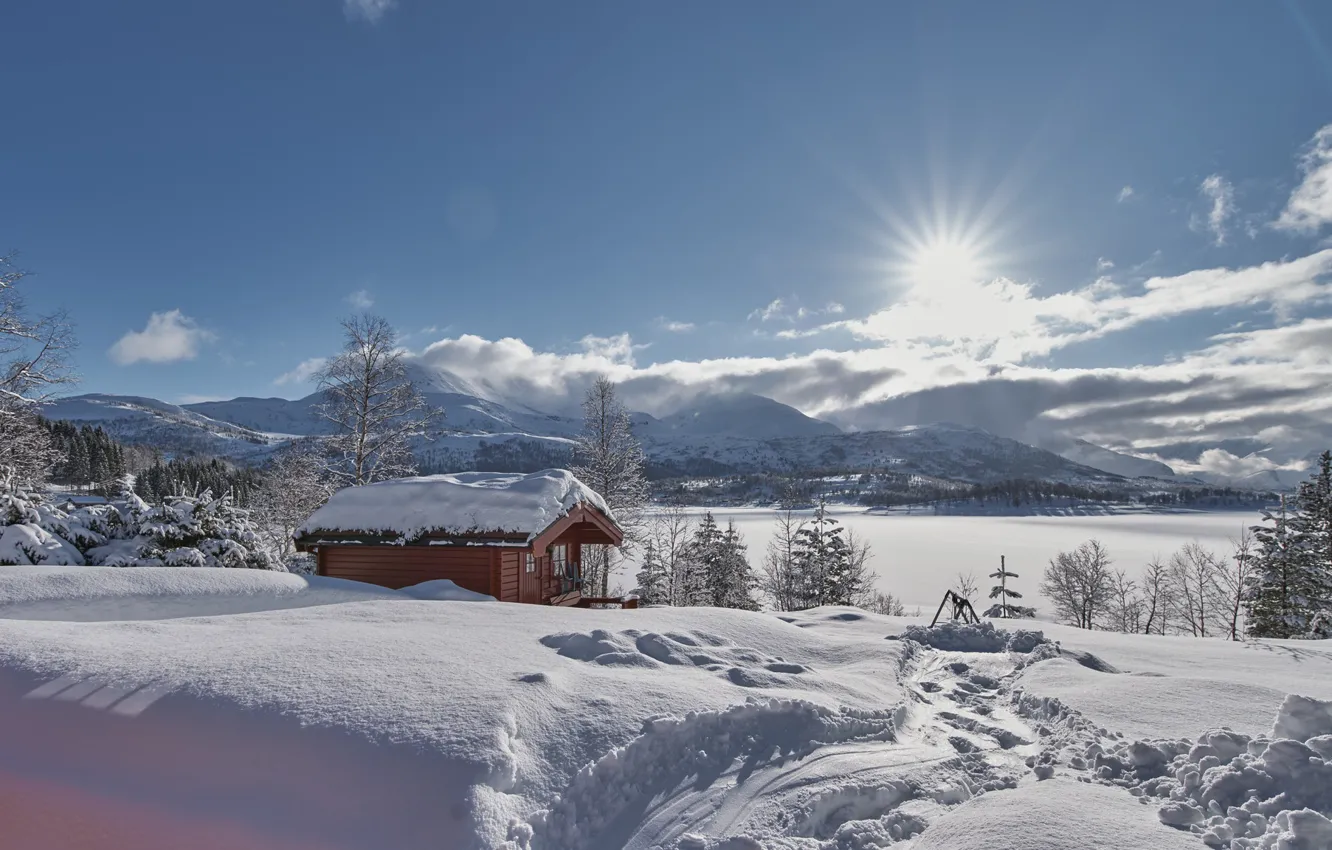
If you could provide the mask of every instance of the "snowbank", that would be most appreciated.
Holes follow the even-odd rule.
[[[1020,686],[1028,692],[1059,699],[1099,725],[1135,737],[1191,737],[1216,726],[1226,726],[1253,734],[1270,727],[1272,717],[1286,696],[1285,691],[1223,678],[1116,674],[1099,672],[1071,660],[1058,659],[1031,667],[1021,677]]]
[[[198,570],[169,567],[144,567],[131,569],[108,567],[0,566],[0,619],[83,621],[148,620],[244,613],[388,598],[401,598],[399,592],[351,581],[260,570]]]
[[[46,567],[0,568],[0,727],[24,732],[0,737],[0,792],[17,776],[23,800],[47,784],[59,790],[42,799],[78,800],[77,813],[48,815],[33,827],[44,840],[80,812],[149,812],[246,847],[557,850],[879,850],[897,843],[917,848],[1196,847],[1225,838],[1283,850],[1317,848],[1332,788],[1332,693],[1332,648],[1328,644],[1236,643],[1092,633],[1048,625],[1039,633],[950,625],[925,633],[920,622],[834,607],[781,615],[711,609],[580,610],[542,606],[447,604],[353,583],[250,570],[115,569]],[[1263,689],[1307,687],[1310,697],[1285,699],[1274,726],[1178,735],[1187,714],[1203,725],[1232,715],[1222,694],[1235,689],[1234,709]],[[118,826],[104,827],[105,846],[146,846]],[[446,583],[409,588],[432,599],[457,597]]]
[[[338,491],[297,530],[297,536],[339,532],[360,532],[394,534],[411,540],[429,532],[460,534],[493,533],[527,533],[530,539],[580,503],[591,504],[609,516],[609,510],[601,497],[565,470],[550,469],[530,474],[472,472],[397,479]]]
[[[922,625],[909,625],[898,634],[888,636],[893,639],[910,640],[937,649],[964,652],[1009,652],[1032,653],[1038,646],[1049,643],[1041,631],[1016,629],[1010,630],[997,629],[992,622],[984,621],[978,624],[967,624],[955,621],[944,621],[933,627]]]
[[[444,579],[423,582],[407,587],[401,588],[398,592],[418,600],[476,602],[492,602],[497,601],[495,597],[466,589],[460,587],[450,580]]]
[[[1100,850],[1201,850],[1197,838],[1163,826],[1153,815],[1152,811],[1118,789],[1063,779],[1027,784],[1012,791],[985,795],[972,800],[935,821],[913,845],[911,850],[1070,850],[1074,848],[1096,848]]]
[[[1205,733],[1193,741],[1161,739],[1122,743],[1105,751],[1092,752],[1099,779],[1127,787],[1134,796],[1164,801],[1158,807],[1160,822],[1197,833],[1208,846],[1244,850],[1302,850],[1332,846],[1332,703],[1291,694],[1281,705],[1270,735],[1251,736],[1225,728]]]

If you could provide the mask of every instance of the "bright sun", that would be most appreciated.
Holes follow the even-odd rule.
[[[916,249],[908,262],[908,273],[913,282],[945,286],[972,282],[980,278],[984,272],[983,265],[974,247],[968,243],[956,240],[936,240],[920,246]]]

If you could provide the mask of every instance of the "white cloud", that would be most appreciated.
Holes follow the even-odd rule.
[[[1199,192],[1210,204],[1205,219],[1196,216],[1190,225],[1197,230],[1206,230],[1212,234],[1215,245],[1220,246],[1225,244],[1227,233],[1227,224],[1236,211],[1233,186],[1220,174],[1211,174],[1200,183]]]
[[[327,358],[315,357],[304,360],[291,370],[279,376],[273,381],[274,385],[282,386],[292,384],[301,384],[309,382],[327,362]]]
[[[1212,448],[1202,452],[1197,462],[1197,468],[1202,471],[1230,478],[1238,478],[1277,468],[1277,464],[1267,458],[1254,454],[1241,457],[1219,448]]]
[[[785,320],[789,319],[787,312],[787,305],[782,298],[776,298],[768,304],[751,312],[748,317],[751,320],[757,320],[765,323],[774,320]]]
[[[1097,260],[1096,267],[1097,273],[1105,272],[1111,270],[1115,267],[1115,263],[1107,258],[1102,257]]]
[[[763,323],[773,321],[794,322],[821,315],[839,315],[845,312],[845,306],[835,301],[829,302],[821,309],[814,309],[795,305],[792,300],[777,298],[765,306],[752,311],[747,318],[752,321],[757,320]],[[790,337],[790,332],[779,332],[778,337]]]
[[[215,395],[185,394],[178,397],[177,404],[186,405],[226,400],[230,397]]]
[[[689,333],[696,329],[695,323],[670,320],[664,317],[658,317],[656,321],[659,326],[664,330],[671,333]]]
[[[350,20],[357,20],[375,24],[391,9],[396,6],[396,0],[344,0],[343,5],[344,15]]]
[[[143,331],[129,331],[109,348],[109,356],[121,366],[140,362],[165,363],[194,359],[197,355],[200,345],[215,338],[214,334],[199,327],[194,320],[186,316],[178,309],[152,313]]]
[[[1197,270],[1170,277],[1152,277],[1142,284],[1141,291],[1130,293],[1107,277],[1079,289],[1042,296],[1030,285],[1004,279],[916,284],[896,303],[865,318],[824,324],[823,329],[846,329],[861,338],[924,347],[936,353],[959,353],[989,363],[1014,363],[1152,321],[1166,320],[1190,313],[1231,308],[1266,308],[1281,312],[1332,301],[1332,286],[1324,280],[1332,271],[1331,248],[1297,259],[1231,270],[1223,268]]]
[[[1324,225],[1332,221],[1332,123],[1318,130],[1301,155],[1300,165],[1303,176],[1302,181],[1289,198],[1286,205],[1273,226],[1277,228],[1304,233],[1315,233]]]
[[[365,288],[351,293],[345,298],[346,302],[356,309],[364,311],[370,309],[375,303],[371,294]]]
[[[1119,192],[1117,196],[1117,203],[1123,203],[1129,201],[1136,195],[1135,191],[1131,185],[1125,185]]]

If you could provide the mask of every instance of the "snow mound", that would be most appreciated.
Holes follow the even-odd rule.
[[[223,569],[197,570],[168,567],[144,567],[131,569],[98,567],[0,566],[0,619],[81,621],[150,620],[243,613],[388,598],[403,598],[399,592],[357,582],[321,577],[305,577],[275,571]]]
[[[492,596],[461,588],[452,581],[445,579],[438,579],[419,583],[399,590],[399,592],[418,600],[476,602],[491,602],[498,601]]]
[[[932,822],[911,847],[915,850],[1067,850],[1071,848],[1097,848],[1101,850],[1199,850],[1197,839],[1159,824],[1145,807],[1115,788],[1058,779],[1023,785],[1015,790],[981,795]]]
[[[1157,812],[1162,823],[1198,834],[1207,846],[1244,850],[1320,850],[1332,846],[1332,709],[1332,702],[1289,694],[1278,712],[1271,736],[1250,736],[1228,729],[1217,729],[1190,740],[1151,740],[1122,743],[1091,755],[1098,779],[1129,788],[1136,797],[1164,799]]]
[[[412,540],[430,532],[450,534],[527,533],[530,540],[581,502],[589,504],[610,515],[604,500],[567,470],[549,469],[529,474],[474,472],[411,477],[340,489],[296,531],[297,536],[339,532],[364,532],[398,535]]]
[[[889,636],[889,639],[909,640],[940,650],[959,652],[1010,652],[1031,653],[1044,644],[1053,646],[1040,631],[1018,629],[1010,631],[998,629],[991,623],[967,624],[954,621],[946,621],[933,627],[907,625],[900,634]]]

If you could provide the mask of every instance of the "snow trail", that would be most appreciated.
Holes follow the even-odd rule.
[[[648,720],[641,735],[583,769],[549,808],[510,828],[511,845],[534,850],[583,850],[589,848],[709,850],[773,847],[827,850],[886,847],[921,834],[942,813],[983,793],[1014,788],[1040,754],[1036,731],[1013,702],[1013,681],[1032,657],[1051,657],[1057,650],[1037,632],[1005,632],[989,628],[957,629],[950,625],[903,639],[897,681],[906,688],[906,698],[877,712],[837,712],[799,700],[754,700],[726,711],[692,713],[683,718]],[[598,653],[618,656],[612,634],[596,634]],[[544,642],[566,654],[572,646],[571,635]],[[914,638],[968,649],[937,649]]]

